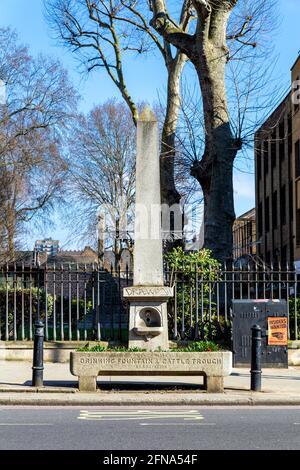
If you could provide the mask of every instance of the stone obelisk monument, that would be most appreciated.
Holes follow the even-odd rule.
[[[146,107],[140,117],[137,124],[136,188],[134,263],[134,273],[133,286],[124,289],[124,297],[130,301],[129,335],[129,347],[139,347],[147,350],[168,349],[167,301],[173,294],[172,288],[164,286],[163,273],[163,256],[161,230],[161,206],[159,144],[158,122],[150,108]]]

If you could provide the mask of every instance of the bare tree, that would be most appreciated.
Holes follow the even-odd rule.
[[[1,249],[7,252],[10,258],[14,257],[16,239],[24,227],[24,223],[50,208],[58,189],[62,186],[67,166],[64,156],[62,143],[65,131],[77,100],[77,96],[69,82],[67,74],[59,62],[43,56],[33,59],[26,48],[19,45],[16,33],[9,29],[0,29],[0,77],[6,88],[6,101],[0,107],[0,221]]]
[[[135,189],[135,154],[136,150],[135,129],[130,112],[124,103],[112,99],[91,110],[87,116],[80,114],[77,119],[77,123],[72,133],[75,137],[70,137],[70,153],[72,160],[70,171],[68,194],[74,206],[71,222],[73,234],[75,226],[79,227],[76,234],[92,241],[91,233],[96,235],[97,216],[105,216],[105,226],[106,244],[109,243],[115,255],[116,265],[118,265],[123,249],[131,247],[131,234],[126,232],[132,220]],[[117,237],[116,231],[120,232]]]
[[[180,195],[176,189],[174,177],[175,135],[180,103],[180,78],[187,59],[186,55],[178,49],[174,51],[169,43],[156,34],[149,24],[151,17],[148,6],[148,0],[44,0],[49,22],[62,42],[76,52],[88,71],[96,69],[104,69],[118,89],[129,108],[135,125],[138,118],[138,108],[128,88],[124,71],[124,66],[127,62],[127,58],[135,54],[143,54],[156,49],[162,57],[168,72],[166,108],[162,134],[161,161],[162,202],[171,205],[180,201]],[[183,7],[179,15],[179,24],[183,31],[188,30],[191,17],[190,9],[186,7],[189,1],[184,1]]]
[[[177,48],[188,57],[193,64],[199,81],[203,109],[204,139],[203,153],[200,159],[195,159],[191,167],[191,172],[201,186],[204,199],[204,230],[205,246],[213,251],[214,256],[221,260],[232,259],[232,227],[235,217],[233,195],[233,165],[238,152],[243,144],[240,131],[236,134],[232,128],[228,103],[226,76],[226,65],[232,61],[241,61],[252,57],[252,51],[257,49],[258,33],[262,38],[270,23],[270,13],[273,3],[269,0],[255,0],[251,2],[247,0],[193,0],[182,2],[176,7],[175,2],[162,0],[150,0],[153,13],[152,26],[165,40]],[[172,12],[183,7],[192,8],[196,18],[196,24],[193,34],[188,33],[174,20]]]

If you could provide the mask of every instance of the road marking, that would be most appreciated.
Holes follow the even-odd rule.
[[[108,421],[123,420],[138,420],[161,419],[176,419],[180,418],[186,421],[195,420],[202,420],[204,419],[200,412],[196,410],[180,411],[181,410],[167,411],[143,410],[121,411],[97,411],[81,410],[78,419],[85,420],[104,420]]]
[[[138,423],[142,426],[214,426],[217,424],[215,423]]]
[[[51,426],[54,424],[50,423],[0,423],[0,426]]]
[[[155,413],[164,414],[168,414],[173,415],[174,413],[187,414],[199,414],[199,410],[186,410],[188,411],[182,410],[157,410],[159,411],[147,409],[149,410],[129,410],[123,411],[107,410],[101,411],[103,410],[80,410],[81,413],[97,414],[101,413],[102,414],[141,414],[141,413],[146,414],[146,413],[151,414]]]

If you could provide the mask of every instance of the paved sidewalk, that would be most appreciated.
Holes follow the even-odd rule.
[[[208,394],[200,387],[203,379],[199,377],[113,377],[108,376],[98,377],[99,390],[95,393],[78,393],[76,377],[70,375],[69,364],[51,363],[46,363],[44,373],[44,388],[39,390],[31,387],[32,363],[24,362],[0,361],[0,405],[121,405],[242,405],[300,405],[300,367],[291,367],[287,369],[264,369],[262,377],[262,393],[249,392],[250,380],[249,369],[234,369],[231,376],[225,378],[225,392],[221,394]]]

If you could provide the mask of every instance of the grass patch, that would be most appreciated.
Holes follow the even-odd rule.
[[[147,351],[145,349],[137,348],[128,348],[124,346],[104,346],[99,344],[94,346],[90,347],[85,346],[85,347],[77,349],[76,351],[79,352],[143,352]]]
[[[196,341],[191,343],[188,346],[179,348],[175,348],[175,352],[179,351],[184,352],[215,352],[220,351],[220,346],[212,341]]]
[[[211,341],[196,341],[191,343],[185,347],[172,348],[169,350],[163,350],[159,349],[155,352],[216,352],[222,350],[219,345]],[[128,348],[124,346],[104,346],[99,344],[91,347],[86,346],[75,351],[80,352],[145,352],[145,349],[137,348]]]

